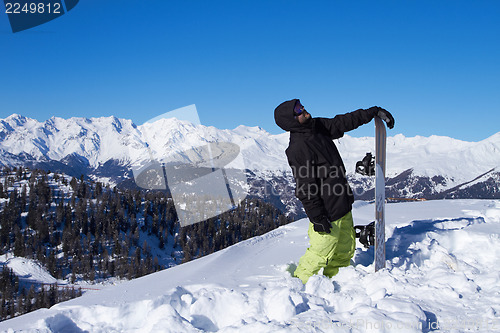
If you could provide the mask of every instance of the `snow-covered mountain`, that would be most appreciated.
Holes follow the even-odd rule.
[[[386,268],[373,273],[373,248],[363,251],[359,243],[351,267],[342,268],[332,280],[320,274],[310,278],[306,285],[289,274],[308,245],[307,234],[308,221],[304,219],[281,227],[261,236],[252,238],[202,258],[114,286],[94,286],[100,291],[88,291],[81,297],[58,304],[49,309],[41,309],[0,323],[0,332],[247,332],[252,333],[283,332],[497,332],[500,327],[500,294],[498,290],[500,250],[499,242],[500,200],[437,200],[428,202],[394,203],[386,205],[387,232]],[[357,224],[366,224],[373,218],[374,205],[357,201],[352,213]],[[20,260],[9,259],[5,264],[24,274],[50,280],[28,261],[22,266]]]
[[[55,117],[43,122],[14,114],[0,121],[0,165],[26,165],[63,172],[78,177],[83,174],[95,180],[126,184],[133,176],[131,168],[151,159],[161,160],[168,156],[175,156],[179,162],[189,162],[191,157],[190,151],[211,142],[229,142],[240,148],[241,166],[248,170],[247,175],[251,186],[250,193],[276,203],[281,208],[300,214],[294,196],[290,192],[293,182],[284,151],[288,144],[288,133],[273,135],[258,127],[240,126],[232,130],[225,130],[199,125],[175,119],[163,119],[137,126],[130,120],[113,117],[64,119]],[[400,134],[388,138],[387,159],[388,197],[421,198],[500,198],[500,132],[484,140],[477,142],[467,142],[441,136],[421,137],[406,137]],[[354,165],[369,152],[374,152],[374,137],[357,138],[346,135],[336,142],[345,163],[351,183],[358,198],[370,198],[373,179],[355,174]]]
[[[181,152],[211,142],[232,142],[239,146],[243,154],[247,168],[254,170],[282,170],[286,168],[283,148],[287,140],[286,135],[271,135],[262,129],[240,126],[233,130],[224,130],[198,125],[175,119],[161,119],[153,123],[146,123],[138,127],[130,120],[113,117],[93,118],[76,118],[64,119],[55,117],[43,122],[14,114],[0,121],[0,148],[3,154],[7,152],[13,155],[28,154],[34,161],[60,161],[69,156],[79,156],[93,168],[98,168],[112,159],[124,165],[138,163],[141,159],[149,158],[149,151],[156,158],[160,159],[177,151]],[[255,156],[260,160],[257,165]]]

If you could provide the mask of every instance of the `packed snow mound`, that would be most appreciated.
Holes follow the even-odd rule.
[[[23,258],[14,257],[12,258],[8,258],[4,255],[0,257],[0,264],[9,268],[18,276],[21,281],[44,283],[56,283],[57,279],[52,276],[47,270],[47,269],[34,260]]]
[[[36,261],[30,259],[18,257],[8,258],[4,255],[0,257],[0,264],[9,268],[23,281],[42,283],[48,283],[46,284],[56,283],[57,279],[52,276],[45,268]]]
[[[494,331],[500,329],[500,270],[497,265],[500,260],[500,200],[453,200],[390,204],[386,206],[387,232],[387,268],[374,273],[373,250],[364,251],[359,244],[351,267],[342,268],[338,275],[330,279],[322,275],[312,276],[306,285],[289,274],[308,245],[307,234],[308,220],[304,219],[240,243],[208,256],[147,276],[96,292],[88,292],[82,297],[0,323],[0,331],[36,330],[43,332],[249,332],[418,332],[439,331],[443,332]],[[366,224],[373,218],[374,204],[356,203],[353,213],[356,224]]]

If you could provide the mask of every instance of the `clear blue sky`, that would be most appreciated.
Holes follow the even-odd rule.
[[[202,124],[231,129],[240,125],[259,126],[272,133],[282,132],[274,123],[273,110],[282,101],[298,97],[313,115],[328,117],[377,104],[391,111],[396,119],[396,126],[389,134],[401,133],[408,136],[437,134],[472,141],[482,140],[500,130],[500,1],[419,0],[411,1],[298,1],[282,0],[248,1],[82,0],[72,11],[46,24],[15,34],[11,32],[3,2],[0,6],[0,118],[17,113],[40,120],[55,116],[67,118],[75,116],[89,117],[114,116],[131,119],[138,125],[164,112],[191,104],[196,104]],[[373,124],[351,132],[353,136],[373,136]]]

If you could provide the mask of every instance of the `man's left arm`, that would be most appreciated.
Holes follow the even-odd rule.
[[[389,128],[394,128],[394,119],[388,111],[378,106],[375,106],[368,109],[359,109],[355,111],[340,115],[338,115],[333,118],[317,118],[328,131],[333,139],[342,137],[344,133],[355,129],[364,124],[368,123],[376,116],[381,117],[387,124]]]

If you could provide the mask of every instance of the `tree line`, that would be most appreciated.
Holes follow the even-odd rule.
[[[57,303],[65,301],[82,295],[81,288],[76,289],[74,286],[70,287],[61,287],[56,284],[52,284],[48,286],[38,285],[32,284],[28,287],[20,283],[19,279],[11,269],[5,266],[0,273],[0,321],[18,316],[40,308],[48,308]]]
[[[165,192],[128,189],[120,189],[98,182],[89,181],[82,176],[78,179],[47,171],[19,167],[15,168],[4,168],[0,173],[0,255],[7,254],[35,260],[45,267],[52,276],[72,284],[80,281],[99,282],[110,278],[131,279],[155,272],[214,252],[243,240],[265,233],[289,222],[288,218],[272,205],[252,198],[246,199],[234,209],[211,219],[185,227],[180,227],[172,198]],[[16,296],[22,295],[23,291],[14,289]],[[1,297],[12,295],[1,291]],[[35,292],[44,292],[40,287]]]

